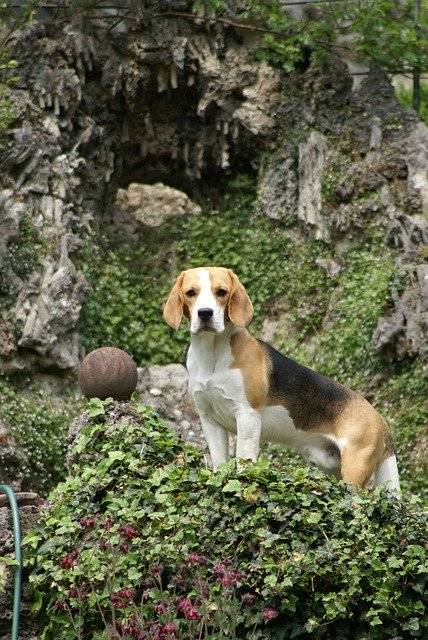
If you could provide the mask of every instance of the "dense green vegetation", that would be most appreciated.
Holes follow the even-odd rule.
[[[426,528],[415,504],[401,504],[383,496],[379,489],[372,493],[351,490],[311,468],[294,465],[279,470],[264,458],[237,473],[233,461],[215,473],[201,465],[201,454],[188,445],[183,445],[147,407],[137,404],[124,416],[123,408],[113,402],[91,401],[88,408],[91,417],[78,442],[72,474],[50,494],[51,503],[38,528],[27,537],[27,555],[34,570],[31,580],[35,589],[36,609],[45,623],[44,640],[103,639],[110,637],[161,639],[199,639],[244,638],[248,640],[296,637],[320,639],[383,639],[387,637],[413,638],[423,635],[427,622],[422,601],[425,579],[423,537]]]
[[[374,328],[390,303],[389,289],[393,276],[393,254],[384,244],[378,230],[374,225],[352,241],[338,258],[324,242],[300,235],[297,230],[268,220],[255,211],[254,182],[243,176],[231,182],[221,206],[198,215],[177,219],[172,224],[151,232],[145,231],[143,244],[134,248],[126,247],[106,238],[86,246],[80,256],[80,265],[93,287],[86,300],[80,320],[80,330],[87,351],[102,345],[116,345],[132,353],[138,365],[182,361],[188,340],[186,322],[176,334],[162,320],[162,305],[177,273],[184,268],[215,263],[233,268],[240,276],[254,302],[255,316],[251,330],[258,335],[266,316],[278,317],[278,322],[272,344],[300,362],[366,393],[394,427],[404,488],[417,493],[427,487],[422,458],[414,451],[428,417],[425,402],[428,385],[418,361],[390,362],[373,352],[371,341]],[[2,379],[0,416],[13,426],[19,443],[27,453],[27,464],[23,472],[24,485],[32,477],[33,486],[45,491],[56,483],[64,472],[65,433],[80,404],[66,394],[58,399],[20,378]],[[316,264],[316,259],[335,257],[344,268],[332,278]],[[24,241],[15,251],[19,264],[33,266]],[[31,225],[23,237],[36,242]]]
[[[217,210],[179,220],[155,237],[145,236],[145,245],[132,250],[116,247],[110,242],[90,251],[90,257],[84,265],[85,274],[94,286],[83,308],[80,327],[87,350],[112,343],[131,352],[139,365],[183,360],[184,348],[188,341],[187,327],[183,326],[176,334],[167,327],[162,318],[162,306],[175,276],[183,267],[222,264],[234,269],[239,275],[254,302],[255,316],[251,330],[257,334],[265,317],[271,313],[280,317],[273,343],[281,350],[299,361],[364,393],[371,393],[376,406],[394,426],[405,487],[416,492],[427,486],[421,458],[414,458],[414,444],[428,417],[425,401],[428,384],[417,361],[390,363],[372,350],[372,336],[378,320],[387,310],[390,303],[390,287],[394,274],[393,253],[384,245],[379,228],[373,225],[354,240],[339,258],[344,270],[332,278],[314,262],[318,258],[332,257],[332,249],[323,242],[297,235],[295,229],[278,225],[257,214],[254,209],[254,190],[249,179],[241,177],[231,182],[222,206]]]
[[[12,376],[0,375],[0,418],[12,427],[14,438],[24,457],[23,463],[17,469],[11,470],[16,480],[21,480],[23,488],[29,488],[40,491],[44,495],[65,476],[66,434],[73,419],[79,412],[83,406],[82,398],[75,392],[64,392],[59,394],[41,382],[35,383],[30,375],[23,374]],[[8,474],[9,469],[5,468],[4,473]]]

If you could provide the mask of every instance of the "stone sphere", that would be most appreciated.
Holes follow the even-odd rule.
[[[105,399],[111,397],[117,400],[124,400],[129,399],[136,387],[137,381],[137,368],[135,363],[131,356],[126,352],[116,347],[103,347],[90,352],[83,360],[80,367],[78,380],[82,392],[87,398],[97,397],[101,399]]]

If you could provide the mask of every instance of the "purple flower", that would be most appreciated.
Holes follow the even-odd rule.
[[[160,633],[164,636],[171,636],[175,638],[178,632],[178,627],[173,623],[171,622],[164,624],[160,631]]]
[[[54,608],[57,611],[65,611],[67,610],[67,606],[65,602],[61,600],[60,600],[55,603]]]
[[[132,540],[134,538],[138,537],[139,534],[137,530],[134,526],[129,524],[125,524],[120,527],[119,531],[122,536],[123,537],[128,540]]]
[[[97,519],[93,516],[87,516],[80,519],[80,525],[84,528],[92,528],[95,524]]]
[[[205,560],[202,555],[201,555],[196,552],[192,552],[188,555],[186,560],[188,564],[193,565],[201,565],[205,563]]]
[[[269,607],[262,610],[262,616],[265,621],[269,621],[273,620],[277,618],[279,614],[277,610],[273,608]]]
[[[199,620],[200,618],[200,614],[197,609],[193,606],[192,606],[188,608],[183,612],[186,619],[191,620]]]
[[[121,609],[128,607],[131,603],[131,602],[134,597],[135,593],[135,589],[128,587],[123,588],[110,594],[110,600],[115,607]]]
[[[218,576],[223,574],[226,570],[226,564],[223,562],[218,562],[213,568],[213,573]]]
[[[166,604],[162,602],[161,602],[154,604],[154,609],[158,615],[162,615],[166,613],[168,610],[168,608]]]
[[[192,607],[192,604],[189,598],[186,597],[179,600],[176,606],[178,611],[183,612],[188,609]]]
[[[242,572],[238,571],[227,571],[229,572],[225,572],[219,579],[219,583],[220,582],[222,586],[226,587],[235,586],[241,579],[242,581],[243,576]]]
[[[78,559],[78,554],[77,550],[72,550],[60,559],[60,565],[62,569],[69,569],[73,567],[76,563],[77,557]]]

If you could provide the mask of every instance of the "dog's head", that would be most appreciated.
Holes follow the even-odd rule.
[[[184,270],[177,278],[164,307],[164,319],[173,328],[178,330],[183,314],[189,319],[191,333],[196,334],[206,331],[220,334],[230,322],[237,326],[244,327],[251,321],[253,314],[253,305],[244,287],[232,270],[221,267],[208,267]]]

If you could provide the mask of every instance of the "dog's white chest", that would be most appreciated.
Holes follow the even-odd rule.
[[[238,407],[247,404],[243,379],[240,369],[230,367],[233,361],[229,340],[215,343],[214,336],[208,334],[197,342],[192,344],[188,351],[187,366],[189,374],[189,389],[199,413],[209,416],[228,430],[236,432],[236,411]]]
[[[209,416],[228,430],[236,433],[236,410],[245,400],[242,378],[239,370],[234,370],[215,374],[208,378],[189,377],[189,389],[199,412]]]

